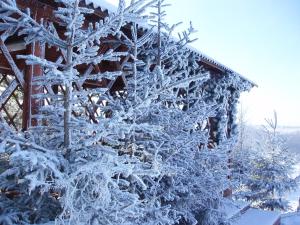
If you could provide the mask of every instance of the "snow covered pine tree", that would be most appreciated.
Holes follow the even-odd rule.
[[[44,103],[32,117],[37,123],[25,132],[15,133],[1,120],[1,142],[0,151],[9,163],[0,176],[1,199],[0,206],[0,223],[5,225],[18,224],[70,224],[79,225],[94,224],[131,225],[136,224],[171,225],[179,222],[188,224],[219,225],[226,222],[219,207],[222,202],[222,191],[226,188],[227,162],[227,154],[232,143],[226,140],[228,120],[224,113],[228,106],[228,101],[237,101],[240,92],[250,88],[242,82],[241,78],[233,74],[214,81],[208,72],[199,66],[200,56],[186,48],[192,28],[176,41],[170,37],[174,27],[169,28],[163,21],[164,10],[161,9],[165,1],[133,1],[126,9],[124,1],[120,1],[118,10],[98,22],[88,24],[86,17],[94,11],[90,8],[82,7],[79,0],[56,0],[57,9],[53,12],[57,21],[53,23],[44,20],[34,21],[29,10],[21,11],[14,0],[1,0],[0,5],[0,24],[1,38],[4,42],[9,36],[17,34],[23,36],[27,44],[38,43],[47,49],[54,48],[62,54],[54,61],[32,55],[21,55],[19,59],[25,59],[28,64],[41,66],[44,76],[34,77],[34,85],[43,89],[33,97]],[[100,81],[117,79],[121,75],[125,76],[128,86],[120,91],[112,91],[105,88],[84,89],[83,84],[88,80]],[[215,152],[208,149],[211,138],[207,122],[212,117],[219,117],[218,132],[220,142]],[[148,17],[143,16],[145,9],[152,4],[157,10],[155,27],[139,34],[139,24],[144,24]],[[120,62],[120,66],[113,71],[95,72],[94,67],[103,62]],[[126,46],[126,50],[119,51],[111,47],[116,43]],[[233,99],[229,99],[232,94],[232,87],[236,89]],[[104,45],[111,46],[102,52]],[[86,72],[79,69],[87,66]],[[14,192],[13,198],[8,194]],[[57,87],[57,91],[53,91],[53,87]]]
[[[191,41],[190,36],[194,31],[192,26],[176,40],[171,36],[176,24],[170,27],[163,20],[166,13],[164,9],[166,5],[163,1],[158,1],[153,7],[156,11],[152,20],[154,32],[150,40],[138,49],[138,57],[148,64],[137,68],[144,69],[154,67],[151,79],[156,79],[153,86],[148,89],[149,84],[143,87],[143,82],[149,83],[145,75],[140,76],[135,84],[129,82],[129,86],[138,87],[139,98],[143,97],[143,88],[147,88],[147,94],[152,89],[169,86],[172,80],[192,79],[202,74],[203,79],[169,89],[169,92],[159,93],[158,100],[162,103],[148,109],[149,118],[143,118],[150,123],[162,126],[164,133],[156,140],[155,147],[156,153],[162,160],[162,168],[159,180],[155,181],[154,186],[150,186],[145,192],[150,191],[153,200],[157,199],[158,204],[170,207],[169,211],[174,214],[181,223],[194,224],[220,224],[225,221],[220,208],[222,204],[222,193],[228,186],[228,169],[227,165],[229,149],[233,146],[234,142],[228,141],[226,135],[228,127],[227,118],[222,116],[229,110],[236,110],[229,107],[229,101],[237,101],[240,92],[251,88],[237,76],[230,74],[222,79],[212,80],[212,76],[198,64],[201,57],[186,47]],[[208,117],[221,116],[218,131],[219,147],[216,151],[212,151],[207,148],[210,142],[210,135],[207,125]],[[129,36],[136,37],[136,32],[125,37],[130,44]],[[139,74],[135,67],[133,74]],[[234,126],[231,134],[234,136]],[[135,46],[134,42],[128,46]],[[157,81],[161,81],[156,88]]]
[[[266,124],[263,128],[255,145],[244,154],[242,161],[247,163],[244,167],[244,176],[241,182],[241,186],[240,190],[237,194],[238,197],[252,202],[254,206],[264,209],[273,210],[287,210],[289,207],[288,202],[285,198],[286,193],[296,188],[297,186],[297,181],[291,177],[291,173],[295,164],[295,160],[288,150],[286,141],[280,134],[277,129],[278,129],[277,115],[274,111],[274,119],[266,119]]]
[[[131,114],[124,109],[104,88],[88,90],[80,88],[86,79],[93,80],[114,79],[122,73],[120,71],[91,74],[87,77],[78,70],[79,66],[85,64],[98,64],[103,61],[119,61],[121,56],[126,56],[128,52],[115,52],[111,49],[99,55],[101,39],[118,34],[120,28],[128,18],[140,20],[146,1],[138,1],[125,9],[124,1],[120,1],[119,8],[117,12],[96,23],[84,26],[85,16],[94,11],[79,6],[79,1],[56,1],[60,5],[54,13],[62,32],[56,29],[55,24],[32,20],[29,11],[25,12],[18,9],[15,1],[0,1],[1,8],[2,30],[7,29],[9,35],[16,33],[25,36],[26,43],[39,42],[49,48],[54,47],[61,52],[62,57],[53,62],[32,55],[19,57],[25,59],[28,64],[38,65],[42,67],[44,74],[34,80],[34,85],[45,87],[48,92],[41,92],[35,96],[38,100],[51,99],[49,103],[40,108],[39,113],[31,116],[38,122],[25,134],[13,134],[7,135],[3,133],[1,151],[6,153],[10,163],[9,167],[1,176],[1,188],[8,190],[14,190],[21,195],[13,200],[15,204],[11,204],[9,199],[4,195],[5,201],[0,202],[7,205],[1,206],[1,224],[11,224],[44,223],[55,220],[57,224],[135,224],[135,220],[142,217],[144,206],[137,193],[131,190],[131,183],[140,182],[139,176],[150,176],[154,174],[143,169],[143,163],[127,155],[119,155],[120,140],[124,139],[126,134],[130,133],[132,128],[127,121]],[[90,117],[86,115],[86,111],[94,110],[94,106],[100,112],[95,124],[90,122]],[[26,143],[31,140],[44,151],[40,152]],[[96,97],[98,101],[92,105],[87,104],[88,97]],[[58,93],[51,92],[51,86],[59,86]],[[147,125],[139,124],[142,128],[146,129]],[[17,142],[19,135],[23,142]]]

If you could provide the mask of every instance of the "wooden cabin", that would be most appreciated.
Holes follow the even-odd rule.
[[[40,92],[56,93],[60,91],[60,87],[51,87],[47,86],[43,87],[32,85],[33,76],[40,76],[44,73],[39,66],[29,66],[25,64],[24,60],[17,58],[17,55],[26,55],[31,54],[48,59],[54,62],[63,55],[54,48],[37,43],[26,45],[22,36],[15,35],[0,40],[0,113],[7,123],[16,130],[26,130],[30,126],[34,125],[34,120],[30,117],[35,114],[40,106],[45,103],[36,100],[31,96]],[[213,78],[210,82],[215,82],[215,78],[231,75],[240,77],[241,83],[246,83],[249,89],[255,85],[239,74],[195,49],[189,48],[190,54],[196,54],[199,59],[198,65],[211,73]],[[18,6],[22,9],[30,8],[31,13],[34,19],[39,22],[42,17],[46,21],[51,21],[55,23],[56,18],[53,15],[53,11],[57,6],[57,2],[50,0],[17,0]],[[95,10],[93,14],[88,16],[87,19],[92,22],[101,20],[107,16],[113,8],[104,0],[83,0],[79,3]],[[107,87],[114,91],[123,89],[126,85],[126,75],[124,74],[116,80],[88,81],[88,80],[81,84],[77,82],[76,89],[81,90],[86,88]],[[122,64],[126,59],[118,63],[102,63],[98,65],[89,65],[78,69],[85,75],[107,71],[122,70]],[[234,96],[228,104],[227,116],[228,129],[227,136],[230,137],[230,133],[235,119],[233,113],[234,107],[237,103],[237,98]],[[217,144],[218,140],[217,133],[218,118],[210,118],[209,123],[212,142]],[[121,46],[106,45],[101,47],[101,52],[104,52],[111,48],[120,50]],[[91,120],[93,120],[97,111],[89,112]],[[232,87],[231,92],[233,96],[237,87]]]

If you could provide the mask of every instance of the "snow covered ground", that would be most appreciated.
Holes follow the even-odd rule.
[[[281,225],[299,225],[300,223],[300,213],[287,213],[289,214],[285,214],[281,216]]]
[[[299,203],[300,193],[300,185],[297,190],[290,193],[289,193],[287,197],[288,199],[291,203],[291,207],[292,207],[291,211],[295,211]],[[294,172],[293,177],[299,176],[300,174],[300,162],[295,168]],[[299,224],[297,225],[300,225],[300,221]]]
[[[233,201],[230,200],[224,205],[224,209],[227,219],[229,219],[233,218],[238,217],[240,213],[246,211],[249,207],[250,209],[250,204],[249,202],[239,201]]]
[[[297,187],[299,188],[295,191],[290,193],[287,198],[289,200],[291,204],[291,210],[289,211],[295,211],[297,208],[299,203],[300,193],[300,187]],[[300,225],[300,223],[298,224]]]
[[[281,130],[280,131],[287,139],[289,149],[294,153],[295,153],[295,157],[299,157],[300,160],[300,127],[283,127],[279,129]],[[287,198],[291,201],[291,207],[292,207],[291,211],[295,211],[299,203],[300,193],[300,185],[297,190],[290,193],[289,193]],[[295,169],[293,174],[293,177],[300,176],[300,163],[295,166]],[[297,224],[298,225],[300,225],[300,219]]]
[[[252,208],[248,210],[242,215],[243,216],[237,218],[232,224],[235,225],[274,225],[275,222],[279,219],[280,215],[280,213],[278,212],[272,211],[266,211]]]

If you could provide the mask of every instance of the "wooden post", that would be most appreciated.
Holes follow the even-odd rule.
[[[38,65],[31,66],[30,64],[30,66],[26,66],[25,77],[24,95],[23,108],[23,120],[22,127],[23,125],[23,130],[27,130],[30,126],[33,126],[37,124],[37,120],[32,120],[31,115],[37,114],[39,107],[43,106],[42,105],[42,101],[34,99],[32,95],[43,92],[43,87],[35,85],[32,84],[32,79],[37,76],[42,76],[43,72],[42,68]],[[28,54],[32,54],[36,56],[42,57],[43,56],[43,52],[42,47],[39,43],[35,43],[30,46],[28,46]]]
[[[23,120],[22,124],[23,130],[27,130],[30,126],[34,126],[38,124],[36,120],[31,118],[32,115],[37,114],[39,109],[43,104],[42,100],[37,100],[32,97],[32,95],[37,94],[43,92],[43,87],[35,85],[33,85],[32,81],[34,77],[43,75],[43,70],[41,66],[37,65],[27,65],[25,71],[25,79],[24,91],[23,112]],[[36,42],[27,47],[27,54],[30,55],[35,55],[35,56],[44,58],[45,56],[45,48],[44,44],[43,46],[38,42]],[[39,20],[42,16],[37,13],[38,11],[36,8],[34,15],[35,20]]]

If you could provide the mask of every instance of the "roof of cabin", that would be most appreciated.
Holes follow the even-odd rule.
[[[235,225],[249,225],[258,224],[267,225],[271,225],[278,224],[275,222],[279,221],[280,217],[280,213],[275,211],[267,211],[253,208],[249,208],[245,213],[234,219],[233,218],[232,224]],[[293,224],[287,224],[290,225],[295,225]]]
[[[240,74],[228,67],[214,59],[208,56],[199,50],[189,45],[186,47],[193,52],[197,54],[198,54],[201,59],[202,62],[210,65],[220,70],[236,74],[243,79],[249,82],[254,86],[257,86],[257,84],[244,76]],[[94,8],[101,8],[102,12],[103,11],[107,10],[108,13],[112,13],[117,11],[117,7],[107,0],[84,0],[87,6],[91,4]],[[146,29],[148,28],[146,27],[145,27]],[[146,25],[141,25],[144,26]]]

